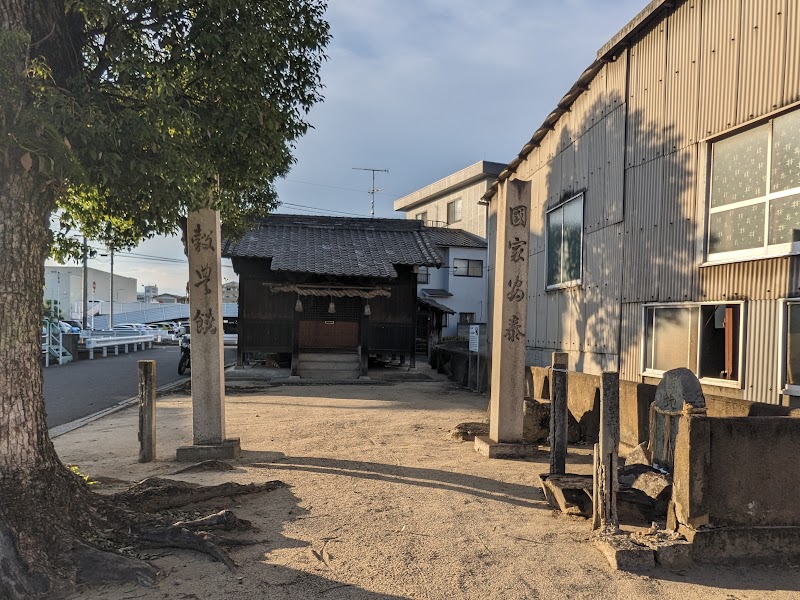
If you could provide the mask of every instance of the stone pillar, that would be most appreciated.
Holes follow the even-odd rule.
[[[193,445],[179,448],[177,454],[177,461],[193,461],[214,458],[236,458],[240,452],[238,439],[225,439],[225,411],[221,268],[221,242],[219,212],[205,208],[189,212],[186,241],[189,265],[192,401],[193,409]]]
[[[491,457],[529,456],[536,451],[536,445],[523,443],[523,402],[525,394],[525,363],[528,296],[529,242],[530,235],[529,222],[531,187],[530,181],[509,180],[502,183],[496,197],[497,207],[497,232],[495,248],[494,298],[492,322],[492,363],[489,437],[475,437],[476,450]]]
[[[550,418],[550,474],[566,474],[566,469],[568,418],[568,392],[567,383],[568,353],[554,352],[552,356],[550,383],[550,399],[551,403]]]
[[[620,430],[619,395],[619,374],[614,372],[605,372],[601,374],[600,407],[600,429],[599,442],[597,450],[595,485],[596,486],[593,523],[595,528],[599,528],[603,533],[617,533],[619,524],[617,510],[616,495],[618,487],[618,449]]]

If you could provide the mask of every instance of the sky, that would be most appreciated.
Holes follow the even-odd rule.
[[[281,213],[370,216],[371,173],[356,168],[388,169],[388,173],[376,173],[375,217],[406,218],[393,210],[393,201],[480,160],[507,162],[514,158],[605,43],[647,4],[645,0],[383,0],[330,0],[326,15],[333,35],[322,71],[324,101],[313,108],[308,117],[313,128],[296,144],[296,163],[286,179],[277,182]],[[178,237],[158,237],[143,243],[130,254],[116,254],[114,272],[138,279],[140,293],[145,285],[157,285],[160,292],[184,294],[189,268]],[[108,256],[89,261],[91,267],[109,270]],[[223,260],[223,279],[237,280],[229,261]]]

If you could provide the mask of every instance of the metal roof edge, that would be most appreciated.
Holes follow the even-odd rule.
[[[645,29],[648,28],[663,17],[661,9],[672,10],[686,0],[653,0],[599,50],[594,61],[583,72],[551,113],[547,117],[544,122],[534,133],[529,142],[525,144],[519,153],[497,177],[495,181],[481,197],[482,201],[490,201],[497,192],[500,183],[508,179],[516,172],[516,168],[524,161],[533,149],[539,146],[541,141],[560,119],[571,107],[578,97],[587,90],[590,83],[605,64],[612,61],[621,48],[630,45],[631,40]]]

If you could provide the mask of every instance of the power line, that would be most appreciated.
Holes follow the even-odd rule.
[[[344,191],[350,191],[362,193],[366,191],[362,189],[349,188],[317,183],[303,181],[291,179],[285,179],[284,181],[296,183],[318,187],[333,189]],[[394,194],[384,193],[382,189],[375,192],[381,195],[387,196],[395,198],[399,198],[401,196]]]
[[[308,211],[313,211],[333,213],[351,216],[361,217],[365,217],[369,215],[362,213],[355,213],[335,210],[331,209],[327,209],[292,203],[286,202],[281,202],[281,206],[285,206]]]

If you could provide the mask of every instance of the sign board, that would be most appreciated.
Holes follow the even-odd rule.
[[[469,332],[469,351],[474,352],[479,352],[479,339],[480,325],[470,325]]]

